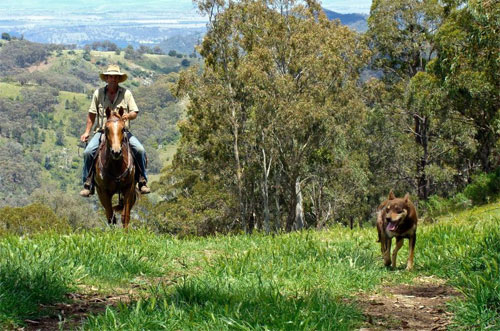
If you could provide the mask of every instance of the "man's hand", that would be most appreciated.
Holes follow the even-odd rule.
[[[134,120],[137,116],[138,113],[135,111],[131,111],[133,112],[125,113],[123,114],[122,118],[124,121],[129,120],[129,121]]]
[[[89,137],[89,133],[87,132],[85,132],[85,133],[81,135],[80,140],[82,142],[87,142],[87,141]]]

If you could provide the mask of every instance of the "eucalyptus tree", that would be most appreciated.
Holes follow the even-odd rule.
[[[492,153],[500,135],[499,127],[500,119],[499,113],[500,105],[500,5],[498,1],[485,0],[453,1],[447,8],[446,22],[441,26],[436,36],[439,55],[433,68],[433,72],[440,80],[447,95],[452,110],[458,112],[473,124],[474,136],[478,146],[474,159],[479,161],[482,171],[490,171],[494,165],[498,165],[498,161],[492,163]]]
[[[196,161],[196,168],[219,178],[226,188],[236,194],[238,202],[238,217],[243,227],[248,229],[248,220],[261,217],[263,228],[267,231],[271,229],[270,219],[274,217],[274,223],[288,231],[306,226],[303,203],[311,200],[311,187],[321,182],[330,184],[343,180],[347,184],[362,186],[363,158],[352,157],[361,138],[361,129],[365,116],[365,106],[361,99],[359,85],[359,72],[367,60],[368,51],[357,34],[336,22],[328,21],[317,1],[269,0],[247,1],[199,0],[199,9],[209,16],[208,31],[199,50],[206,63],[200,75],[193,70],[181,76],[178,95],[187,95],[189,99],[188,116],[181,128],[182,142],[180,153],[194,151],[190,159]],[[344,176],[335,177],[335,171],[318,171],[318,169],[347,168],[346,164],[361,171],[355,172],[344,171]]]
[[[400,160],[406,161],[407,165],[402,165],[395,177],[410,179],[419,198],[426,199],[432,191],[430,183],[441,180],[436,172],[431,170],[442,155],[450,152],[450,143],[445,142],[451,135],[442,131],[443,126],[451,128],[455,126],[438,122],[444,120],[448,122],[456,118],[446,115],[447,110],[444,106],[445,100],[440,89],[440,84],[432,84],[433,80],[422,74],[430,62],[438,55],[435,38],[436,32],[443,23],[445,6],[438,0],[375,0],[372,5],[370,17],[368,21],[370,41],[376,52],[373,62],[374,67],[380,70],[390,92],[391,97],[385,105],[379,106],[384,112],[388,123],[394,123],[393,119],[398,119],[400,124],[387,131],[391,134],[397,133],[411,136],[417,148],[412,147],[406,138],[402,137],[398,153],[402,153]],[[411,149],[411,153],[400,151]]]

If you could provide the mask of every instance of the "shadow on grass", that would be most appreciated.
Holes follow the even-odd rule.
[[[317,289],[301,293],[286,293],[271,284],[229,284],[219,284],[211,281],[205,282],[201,280],[189,280],[173,288],[159,287],[151,291],[153,295],[145,300],[140,300],[130,305],[120,305],[117,310],[109,308],[103,315],[91,317],[85,327],[87,329],[114,329],[117,324],[126,329],[140,328],[145,329],[191,329],[195,328],[226,329],[282,329],[291,330],[304,329],[349,330],[360,324],[363,316],[353,305],[342,299],[333,297],[330,293]]]
[[[62,273],[42,265],[33,266],[31,265],[23,267],[19,266],[12,266],[7,264],[0,267],[0,326],[16,326],[24,323],[24,319],[36,317],[43,313],[40,309],[40,305],[64,301],[64,293],[68,293],[71,289],[69,280]]]

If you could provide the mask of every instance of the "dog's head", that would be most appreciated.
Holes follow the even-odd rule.
[[[390,231],[395,231],[400,224],[404,223],[409,213],[409,196],[408,192],[403,198],[396,198],[394,194],[391,189],[384,211],[383,211],[386,223],[386,229]]]

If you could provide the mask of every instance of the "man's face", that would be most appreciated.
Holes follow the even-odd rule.
[[[117,75],[106,75],[106,81],[108,84],[109,85],[117,85],[119,81],[120,77]]]

